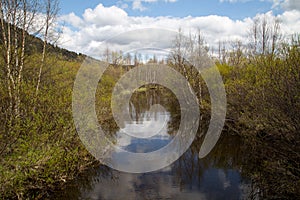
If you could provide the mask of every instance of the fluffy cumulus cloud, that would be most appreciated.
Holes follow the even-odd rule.
[[[127,13],[123,10],[122,9],[115,6],[109,7],[105,7],[101,4],[100,4],[94,9],[86,9],[83,15],[83,18],[84,22],[90,24],[94,24],[98,26],[113,25],[118,25],[126,23],[127,19]]]
[[[73,13],[61,17],[61,21],[64,21],[63,32],[59,41],[60,46],[74,51],[83,53],[91,56],[98,57],[103,53],[103,49],[108,48],[112,50],[122,50],[123,52],[146,47],[166,49],[170,48],[171,44],[175,37],[175,32],[164,30],[172,30],[176,31],[180,28],[187,33],[200,30],[209,46],[212,48],[217,48],[218,42],[221,41],[240,40],[245,41],[249,33],[249,28],[254,20],[250,18],[246,18],[242,20],[233,20],[228,17],[213,15],[197,17],[188,16],[183,18],[169,17],[165,16],[157,17],[138,17],[130,16],[122,9],[115,6],[109,7],[105,7],[100,3],[95,9],[87,9],[82,16],[77,16]],[[295,10],[289,10],[278,16],[282,24],[282,29],[286,34],[291,34],[300,30],[300,12]],[[267,17],[274,17],[273,13],[269,12]],[[150,2],[155,0],[146,0]]]
[[[290,35],[295,33],[299,33],[300,27],[300,12],[296,10],[290,10],[292,11],[287,11],[277,17],[280,19],[281,23],[281,28],[284,33]]]

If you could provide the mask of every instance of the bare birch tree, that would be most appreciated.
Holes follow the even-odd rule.
[[[4,48],[3,54],[5,66],[4,65],[6,76],[7,90],[9,98],[9,106],[8,111],[11,119],[20,117],[20,111],[21,97],[20,95],[23,77],[23,73],[25,56],[25,49],[27,32],[32,24],[34,18],[36,14],[38,2],[35,0],[0,0],[0,11],[1,31],[2,33],[1,38]]]
[[[250,41],[249,45],[250,55],[269,55],[274,56],[277,50],[281,38],[280,27],[280,23],[279,19],[275,17],[271,18],[269,16],[269,18],[265,15],[264,15],[259,18],[256,18],[253,22],[253,24],[249,32],[249,37]]]
[[[38,95],[41,79],[43,67],[45,63],[46,53],[46,48],[49,37],[49,31],[57,15],[58,9],[58,0],[0,0],[0,16],[1,40],[3,47],[2,54],[4,62],[3,70],[6,75],[6,88],[9,99],[8,113],[11,121],[13,119],[19,120],[21,113],[21,96],[23,77],[23,71],[25,66],[26,48],[30,31],[35,30],[42,32],[41,36],[43,40],[43,46],[41,64],[39,67],[39,72],[37,77],[36,96]],[[45,16],[44,21],[41,21],[40,16]]]
[[[37,99],[38,95],[41,82],[42,74],[43,69],[45,64],[46,58],[47,45],[49,38],[49,32],[52,25],[53,27],[53,25],[58,14],[58,0],[44,0],[45,10],[45,18],[43,32],[42,36],[43,38],[43,46],[41,62],[40,66],[39,71],[35,94]]]

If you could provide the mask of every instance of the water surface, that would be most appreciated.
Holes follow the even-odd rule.
[[[116,171],[105,166],[101,166],[88,170],[81,176],[68,185],[65,190],[57,194],[55,198],[62,199],[101,199],[105,200],[130,199],[239,199],[249,199],[253,191],[251,181],[243,176],[241,163],[244,155],[241,150],[242,142],[239,137],[231,135],[230,133],[224,132],[221,138],[211,153],[203,159],[199,159],[198,156],[205,129],[200,129],[195,140],[190,148],[175,162],[171,165],[155,172],[139,174],[133,174]],[[147,94],[141,94],[137,102],[135,99],[129,107],[131,111],[133,121],[126,123],[124,127],[113,132],[115,138],[116,144],[125,150],[140,153],[155,151],[167,145],[173,138],[178,126],[178,116],[172,109],[172,105],[164,101],[155,90]],[[148,138],[138,138],[126,135],[126,132],[135,131],[136,133],[147,134],[143,129],[139,130],[137,125],[146,125],[149,124],[155,124],[155,126],[148,127],[146,132],[151,134],[151,130],[159,130],[156,134]],[[157,103],[165,104],[164,105],[168,111],[149,111],[149,107]],[[111,155],[111,159],[122,163],[122,155],[116,152]]]

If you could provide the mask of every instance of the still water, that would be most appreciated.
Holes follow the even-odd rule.
[[[240,138],[224,131],[221,138],[210,154],[202,159],[198,159],[198,153],[200,149],[203,138],[202,132],[206,130],[201,129],[191,147],[175,162],[171,165],[155,172],[135,174],[120,172],[109,168],[105,166],[101,166],[88,170],[81,176],[68,185],[64,190],[55,196],[55,199],[93,199],[98,200],[154,199],[246,199],[253,198],[253,184],[248,178],[243,175],[242,158],[243,160],[242,142]],[[178,127],[178,116],[172,107],[172,103],[166,100],[156,91],[136,95],[129,107],[133,121],[126,123],[123,129],[113,130],[116,144],[125,150],[133,152],[142,153],[158,150],[168,144],[174,137],[175,131]],[[144,129],[138,130],[137,124],[141,125],[154,124],[156,126],[148,127],[146,131],[157,130],[157,127],[162,127],[157,134],[149,138],[138,138],[129,136],[123,133],[132,131],[144,133]],[[167,109],[164,111],[149,111],[150,106],[158,103],[162,104]],[[112,156],[112,160],[122,161],[122,155],[115,152]]]

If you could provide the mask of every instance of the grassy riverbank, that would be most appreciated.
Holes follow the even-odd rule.
[[[47,62],[45,66],[39,98],[35,97],[36,75],[38,72],[38,61],[41,55],[37,54],[33,54],[26,59],[27,67],[24,72],[25,74],[23,86],[21,93],[21,117],[19,121],[13,121],[14,124],[10,124],[7,115],[7,104],[8,94],[5,88],[5,82],[1,81],[0,86],[0,98],[1,106],[0,119],[2,125],[0,129],[1,134],[0,151],[1,155],[0,166],[0,198],[40,198],[47,196],[47,192],[56,189],[75,176],[95,161],[85,149],[81,143],[78,137],[73,124],[71,108],[72,102],[72,91],[74,79],[82,59],[79,55],[76,59],[70,59],[58,54],[47,55]],[[5,80],[2,75],[0,80]]]

